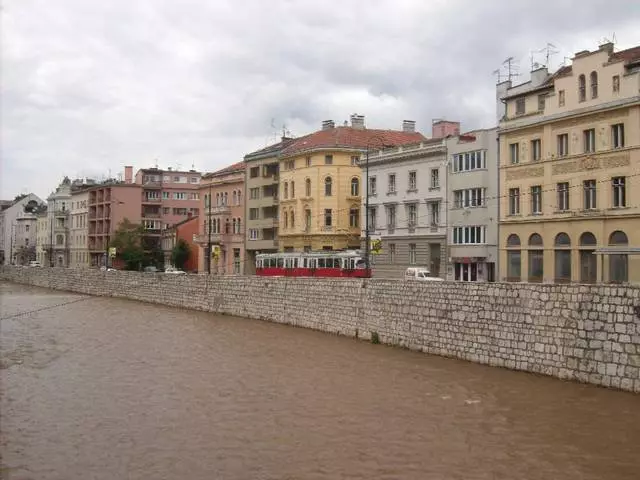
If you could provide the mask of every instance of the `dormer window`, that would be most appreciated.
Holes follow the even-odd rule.
[[[594,99],[598,97],[598,79],[597,72],[593,71],[592,71],[590,75],[590,80],[591,98]]]
[[[516,115],[521,115],[525,113],[525,98],[520,98],[516,99]]]
[[[579,77],[578,81],[579,85],[579,102],[584,102],[586,99],[586,82],[585,75],[581,74]]]

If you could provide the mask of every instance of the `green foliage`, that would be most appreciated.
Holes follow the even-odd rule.
[[[372,333],[371,331],[371,343],[375,344],[379,344],[380,342],[379,336],[378,332],[373,331]]]
[[[145,260],[145,253],[142,244],[142,238],[144,231],[142,225],[131,223],[126,217],[119,225],[110,246],[117,248],[117,256],[124,262],[126,270],[139,270]]]
[[[183,239],[179,239],[173,249],[171,253],[171,261],[175,267],[182,270],[188,259],[190,254],[190,247]]]

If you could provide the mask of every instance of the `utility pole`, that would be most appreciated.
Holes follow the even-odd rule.
[[[208,237],[207,250],[207,273],[211,275],[211,257],[212,251],[211,253],[212,247],[212,184],[211,180],[209,185],[208,206]]]

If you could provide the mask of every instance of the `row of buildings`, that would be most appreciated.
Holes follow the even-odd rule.
[[[593,51],[577,52],[571,64],[551,73],[544,67],[534,68],[530,81],[514,86],[510,80],[496,85],[496,123],[489,128],[461,133],[458,121],[434,120],[428,137],[417,131],[415,122],[406,120],[397,130],[369,129],[363,116],[355,114],[341,125],[326,119],[318,131],[296,138],[282,137],[281,141],[246,155],[243,161],[213,173],[153,168],[140,169],[134,176],[132,167],[125,167],[124,179],[94,185],[66,179],[48,199],[47,214],[39,213],[36,246],[38,259],[47,264],[87,267],[103,265],[117,225],[125,218],[143,225],[148,247],[158,246],[168,253],[179,237],[191,244],[193,255],[189,269],[216,274],[251,274],[259,252],[333,250],[362,248],[365,232],[381,246],[372,257],[374,276],[398,277],[410,265],[424,266],[444,279],[464,281],[594,282],[599,281],[640,282],[640,261],[636,255],[640,241],[640,198],[636,198],[640,165],[640,47],[616,52],[610,42]]]

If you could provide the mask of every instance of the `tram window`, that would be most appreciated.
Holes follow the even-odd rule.
[[[319,258],[321,259],[317,259],[318,268],[325,268],[325,259],[323,258]]]
[[[303,268],[307,268],[307,259],[305,258],[303,259],[302,260]]]
[[[298,264],[298,260],[299,259],[295,258],[293,259],[292,260],[292,268],[297,268]]]
[[[340,268],[341,266],[341,264],[340,259],[336,258],[334,258],[333,261],[333,267],[336,268]]]
[[[284,259],[282,258],[278,258],[276,263],[277,267],[278,267],[282,268],[284,265]]]

